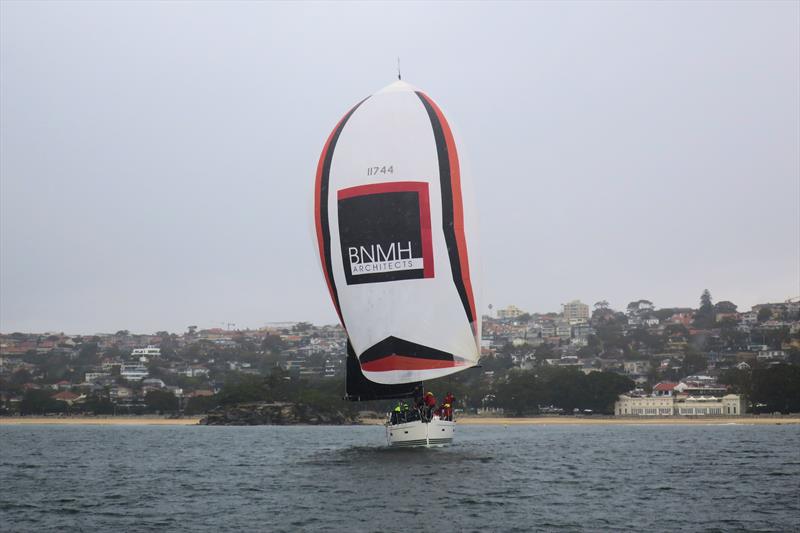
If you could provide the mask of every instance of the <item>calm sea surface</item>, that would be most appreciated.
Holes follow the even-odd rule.
[[[443,449],[387,450],[381,427],[222,427],[0,426],[0,530],[7,531],[318,531],[800,531],[800,427],[794,426],[459,426],[456,445]]]

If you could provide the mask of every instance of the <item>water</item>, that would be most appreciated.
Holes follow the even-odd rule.
[[[0,426],[0,528],[4,531],[172,531],[575,531],[800,531],[800,427],[796,426],[459,426],[456,445],[443,449],[387,450],[382,427]]]

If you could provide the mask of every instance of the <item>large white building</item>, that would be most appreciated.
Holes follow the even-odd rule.
[[[575,324],[588,321],[590,316],[589,310],[589,306],[577,300],[574,300],[570,302],[562,305],[562,310],[563,318],[571,324]]]
[[[721,397],[705,396],[652,396],[640,397],[624,395],[620,395],[618,400],[615,404],[615,416],[739,416],[745,413],[745,400],[739,395],[729,394]]]
[[[135,358],[142,362],[147,362],[151,359],[161,357],[160,348],[155,346],[150,345],[145,348],[137,348],[133,350],[131,355]]]

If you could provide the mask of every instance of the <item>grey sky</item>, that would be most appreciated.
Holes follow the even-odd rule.
[[[0,4],[0,331],[182,331],[186,325],[255,327],[278,320],[336,321],[312,245],[311,190],[317,159],[327,134],[350,105],[394,80],[396,57],[401,56],[404,79],[426,91],[440,104],[456,128],[479,195],[484,305],[514,303],[529,311],[559,310],[559,303],[578,298],[590,304],[603,298],[620,308],[632,299],[649,298],[659,307],[697,305],[702,289],[743,306],[800,295],[800,2],[412,4],[142,3],[4,3]]]

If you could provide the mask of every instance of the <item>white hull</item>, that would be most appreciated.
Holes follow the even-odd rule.
[[[428,424],[418,420],[394,425],[386,424],[386,434],[389,447],[437,447],[452,444],[455,428],[455,422],[442,420],[435,416]]]

